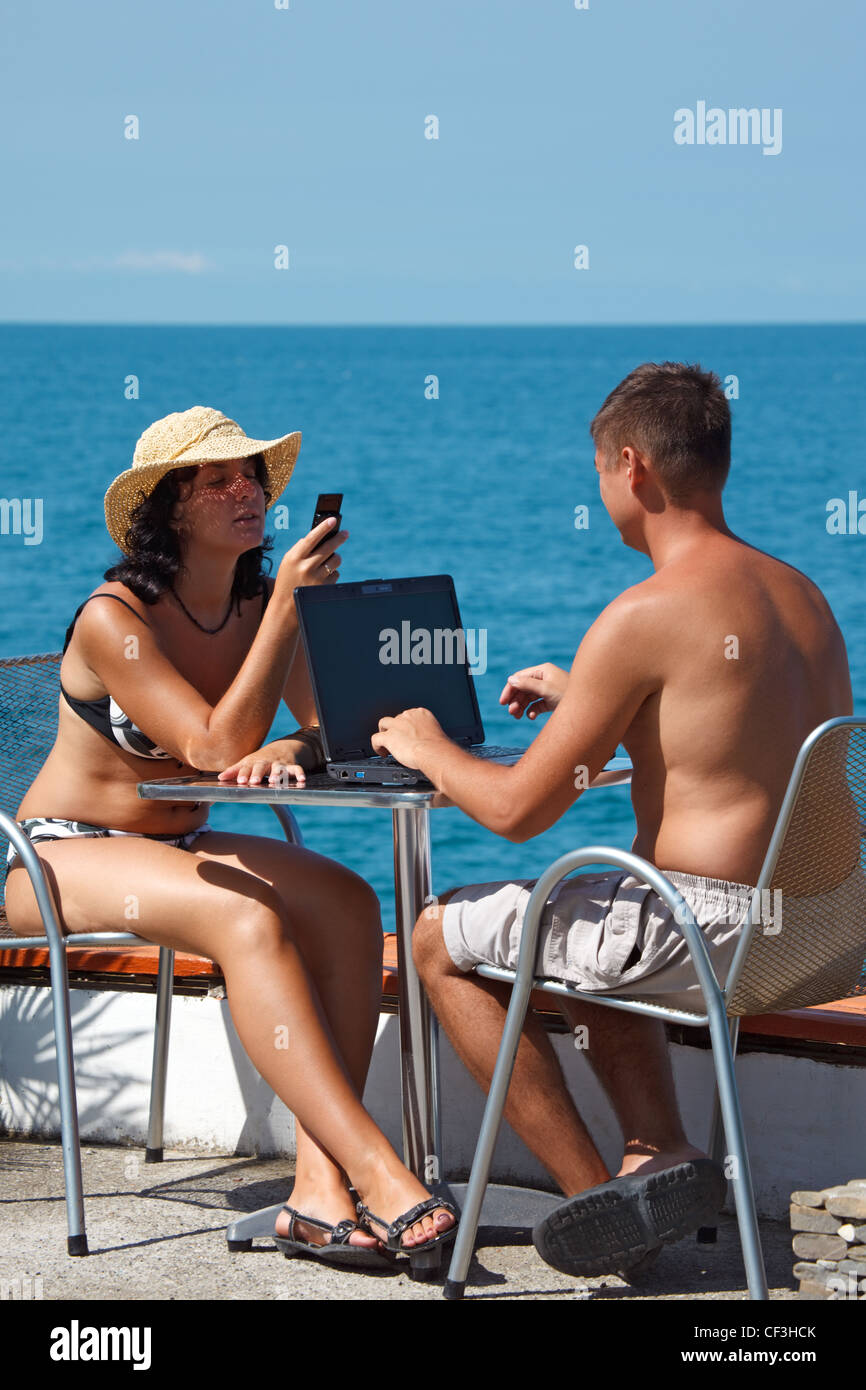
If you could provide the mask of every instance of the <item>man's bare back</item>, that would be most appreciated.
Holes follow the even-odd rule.
[[[640,658],[662,674],[659,689],[644,700],[622,740],[633,762],[632,798],[638,825],[633,850],[660,866],[745,884],[756,881],[798,749],[810,731],[829,718],[852,712],[851,687],[844,641],[827,602],[814,584],[798,571],[731,536],[715,533],[629,592],[646,630],[633,670],[640,680]]]
[[[659,867],[735,883],[756,882],[797,753],[807,735],[826,719],[852,712],[851,687],[843,639],[828,604],[815,585],[800,572],[736,538],[723,523],[696,510],[671,519],[653,543],[656,573],[610,602],[583,637],[569,673],[549,664],[512,674],[500,698],[512,714],[550,712],[550,718],[515,768],[482,763],[447,740],[429,710],[413,710],[382,720],[372,745],[423,771],[453,803],[491,830],[517,842],[532,838],[558,821],[623,743],[633,760],[632,797],[638,826],[633,849]]]

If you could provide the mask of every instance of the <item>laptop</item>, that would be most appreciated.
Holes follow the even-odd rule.
[[[416,706],[430,709],[449,738],[476,756],[513,766],[526,750],[486,745],[471,666],[486,663],[486,633],[463,630],[453,580],[449,574],[387,580],[383,579],[295,588],[294,597],[318,715],[328,775],[338,781],[394,786],[431,785],[424,776],[388,755],[375,755],[371,740],[381,718]]]

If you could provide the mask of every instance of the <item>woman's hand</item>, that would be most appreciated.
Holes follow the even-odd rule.
[[[541,665],[523,669],[510,676],[499,698],[499,703],[507,705],[509,713],[518,720],[526,711],[528,719],[535,719],[539,714],[552,712],[564,693],[568,680],[568,673],[549,662]]]
[[[375,754],[391,753],[402,765],[420,771],[419,759],[421,746],[437,740],[447,740],[447,736],[431,711],[425,708],[415,708],[404,711],[396,716],[384,716],[380,718],[378,731],[372,735],[371,742]]]
[[[338,582],[341,556],[335,552],[350,534],[346,531],[335,532],[336,519],[330,517],[325,519],[297,542],[282,558],[274,581],[274,593],[291,600],[294,587],[327,585]]]
[[[218,778],[221,782],[236,781],[238,785],[257,785],[266,780],[269,786],[289,785],[293,782],[300,786],[305,785],[307,769],[300,760],[304,759],[312,766],[312,752],[303,741],[289,738],[275,741],[245,756],[220,773]]]

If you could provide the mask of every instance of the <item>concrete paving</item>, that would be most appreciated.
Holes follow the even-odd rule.
[[[392,1273],[331,1270],[310,1259],[287,1260],[265,1241],[257,1242],[250,1252],[228,1253],[224,1229],[235,1216],[287,1199],[292,1170],[285,1160],[204,1156],[169,1151],[162,1165],[145,1165],[141,1151],[118,1147],[84,1147],[83,1163],[89,1258],[70,1258],[66,1252],[66,1221],[60,1144],[0,1142],[0,1279],[1,1297],[66,1301],[135,1300],[441,1300],[445,1264],[437,1283],[412,1281],[407,1263],[400,1259]],[[716,1246],[698,1246],[692,1238],[664,1249],[645,1285],[632,1288],[615,1276],[577,1280],[547,1267],[531,1245],[503,1243],[503,1233],[485,1232],[471,1271],[467,1300],[745,1300],[745,1282],[735,1220],[723,1215]],[[790,1230],[783,1223],[763,1221],[761,1229],[772,1299],[796,1300]]]

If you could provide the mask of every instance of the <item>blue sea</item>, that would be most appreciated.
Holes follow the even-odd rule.
[[[606,602],[650,573],[649,561],[624,547],[599,500],[588,423],[608,392],[633,367],[644,360],[685,359],[735,379],[733,465],[725,495],[728,524],[745,539],[805,571],[826,593],[847,640],[857,710],[866,712],[866,535],[827,533],[829,499],[865,498],[866,326],[583,327],[115,327],[0,324],[0,440],[3,498],[43,499],[42,542],[28,546],[23,535],[0,534],[0,656],[56,651],[75,608],[117,556],[103,524],[102,498],[108,482],[131,463],[136,438],[154,419],[197,403],[217,407],[259,439],[301,430],[305,441],[284,501],[289,506],[290,530],[275,531],[275,560],[308,529],[318,491],[342,491],[349,539],[343,548],[343,580],[443,573],[453,574],[465,627],[487,630],[487,671],[476,680],[487,740],[524,746],[536,730],[508,718],[497,699],[509,671],[546,659],[568,668],[583,634]],[[635,829],[627,787],[588,792],[550,831],[523,845],[505,843],[453,808],[431,813],[434,891],[461,883],[535,874],[565,850],[593,842],[629,847]],[[309,808],[298,813],[306,843],[365,874],[381,896],[386,931],[394,920],[390,813]],[[212,823],[248,833],[280,833],[269,809],[251,807],[214,807]],[[575,529],[575,507],[589,507],[589,528]],[[438,399],[424,395],[430,376],[438,378]],[[126,399],[131,378],[137,381],[138,399]]]

